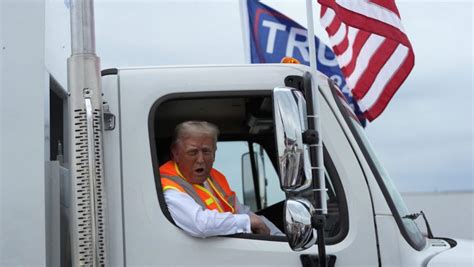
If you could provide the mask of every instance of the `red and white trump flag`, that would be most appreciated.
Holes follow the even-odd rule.
[[[398,10],[393,0],[317,0],[321,5],[321,23],[328,33],[332,47],[336,55],[339,64],[353,95],[367,119],[371,121],[378,117],[383,111],[395,93],[410,73],[414,65],[414,55],[412,47],[403,28]]]

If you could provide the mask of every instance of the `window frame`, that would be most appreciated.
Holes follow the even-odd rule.
[[[165,200],[161,182],[161,177],[159,172],[159,168],[161,164],[158,159],[158,155],[155,130],[155,117],[158,107],[162,104],[168,101],[182,99],[182,100],[203,99],[208,99],[212,98],[216,99],[223,98],[230,98],[263,96],[272,96],[272,90],[241,90],[237,91],[224,91],[202,92],[197,92],[175,93],[165,95],[159,98],[153,103],[148,116],[148,129],[150,145],[150,152],[153,169],[157,199],[161,211],[168,221],[178,228],[180,228],[174,221],[168,208]],[[249,233],[238,233],[240,234],[228,235],[223,237],[259,240],[284,242],[288,242],[286,236],[271,236]]]
[[[404,223],[400,213],[394,200],[393,200],[385,181],[373,158],[371,157],[367,147],[357,131],[351,121],[351,115],[339,98],[335,90],[339,90],[335,86],[333,81],[330,81],[329,84],[331,95],[336,103],[338,109],[349,128],[351,133],[356,141],[373,174],[378,185],[391,211],[397,225],[402,235],[407,242],[410,246],[420,252],[427,244],[426,238],[424,238],[418,243],[411,237],[409,232]],[[371,198],[373,203],[372,196]],[[374,216],[375,219],[375,213]]]
[[[148,128],[150,145],[151,161],[153,169],[157,199],[161,211],[168,220],[174,225],[179,228],[174,221],[169,211],[165,201],[161,183],[161,177],[159,173],[159,166],[165,162],[158,161],[157,141],[155,131],[156,113],[159,106],[168,101],[175,100],[211,99],[228,98],[236,98],[257,97],[255,96],[265,97],[269,96],[273,101],[272,94],[272,90],[242,90],[240,91],[188,92],[184,93],[174,93],[165,95],[157,99],[153,104],[149,112],[148,119]],[[340,230],[335,236],[326,238],[326,245],[332,245],[339,243],[345,239],[349,231],[349,222],[347,202],[343,186],[336,168],[326,148],[323,145],[324,162],[332,183],[334,187],[339,204]],[[272,241],[287,242],[286,236],[269,236],[247,233],[239,233],[241,234],[227,235],[226,237]],[[217,141],[245,141],[249,144],[256,143],[263,147],[268,155],[275,169],[276,159],[274,153],[265,146],[258,142],[258,138],[250,138],[242,140],[224,138]],[[278,174],[278,169],[275,170]]]

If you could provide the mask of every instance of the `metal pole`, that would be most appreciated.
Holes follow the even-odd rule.
[[[70,8],[71,30],[71,55],[68,60],[69,113],[70,117],[69,124],[69,134],[71,186],[71,202],[70,225],[72,261],[72,266],[106,266],[105,241],[105,198],[102,161],[102,96],[100,84],[100,60],[95,54],[95,38],[93,0],[72,0]]]
[[[317,77],[318,73],[317,68],[317,60],[315,39],[313,17],[313,1],[307,0],[306,2],[307,6],[308,28],[308,32],[310,63],[311,68],[313,72],[313,81],[314,85],[311,86],[313,93],[313,97],[317,97],[318,87],[318,81]],[[318,190],[326,191],[326,188],[324,175],[324,171],[320,171],[318,175],[318,179],[320,187]],[[321,193],[319,199],[321,206],[322,214],[327,214],[327,205],[325,195],[324,193]],[[319,166],[324,166],[323,161],[322,162],[323,157],[322,142],[318,144],[322,149],[318,149],[317,155],[320,162],[318,162]],[[319,103],[313,99],[313,107],[315,114],[320,114]],[[315,116],[315,126],[318,131],[321,129],[320,118],[319,116]]]
[[[240,17],[241,21],[241,25],[243,41],[244,56],[245,64],[250,64],[251,62],[250,49],[250,45],[249,20],[248,13],[247,0],[239,0]]]
[[[321,128],[320,116],[319,118],[320,111],[319,104],[316,100],[318,89],[318,82],[317,59],[316,61],[317,56],[315,40],[313,16],[313,1],[307,0],[306,2],[307,6],[308,28],[308,34],[310,57],[310,65],[313,72],[313,83],[315,83],[311,86],[313,93],[313,97],[316,97],[312,101],[315,114],[317,114],[315,117],[315,127],[319,132]],[[318,190],[322,190],[320,195],[319,200],[321,204],[321,208],[322,214],[327,214],[327,206],[325,194],[326,190],[325,180],[324,175],[324,168],[322,172],[321,170],[318,175],[319,186]],[[318,162],[318,166],[324,167],[322,142],[320,137],[318,145],[321,148],[317,150]]]
[[[314,30],[313,8],[313,1],[315,0],[306,0],[307,22],[307,37],[308,41],[309,49],[310,67],[314,70],[317,70],[316,51],[315,37]]]
[[[315,206],[315,213],[312,218],[312,225],[317,231],[319,266],[326,267],[326,253],[324,232],[325,220],[325,200],[324,196],[326,190],[325,183],[320,181],[322,176],[324,182],[324,175],[320,175],[324,172],[324,163],[322,149],[321,130],[319,120],[319,111],[316,104],[317,100],[316,96],[317,92],[313,85],[310,73],[306,72],[303,77],[304,86],[307,103],[307,107],[308,129],[314,131],[317,136],[317,143],[309,145],[310,158],[311,164],[311,171],[313,184],[314,196],[316,201]]]
[[[71,31],[71,48],[72,56],[76,55],[85,54],[95,55],[95,36],[94,17],[93,0],[72,0],[71,5],[70,11]]]

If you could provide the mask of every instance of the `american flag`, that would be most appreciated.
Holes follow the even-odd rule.
[[[321,23],[328,33],[334,51],[347,83],[353,95],[367,119],[371,122],[381,114],[395,93],[410,73],[414,65],[414,55],[412,47],[403,28],[398,10],[393,0],[317,0],[321,5]]]

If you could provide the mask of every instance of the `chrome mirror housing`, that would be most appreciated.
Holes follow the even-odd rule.
[[[287,236],[288,242],[292,250],[297,251],[301,251],[306,249],[310,247],[315,244],[317,238],[317,234],[316,230],[312,226],[311,219],[315,211],[314,207],[308,200],[301,198],[291,198],[285,201],[284,213],[284,217],[285,231]]]
[[[306,128],[306,122],[305,111],[306,107],[303,95],[298,91],[288,88],[276,88],[273,90],[274,110],[275,132],[279,167],[280,183],[281,188],[286,192],[302,191],[311,185],[309,154],[307,146],[303,144],[303,139],[302,134]]]

